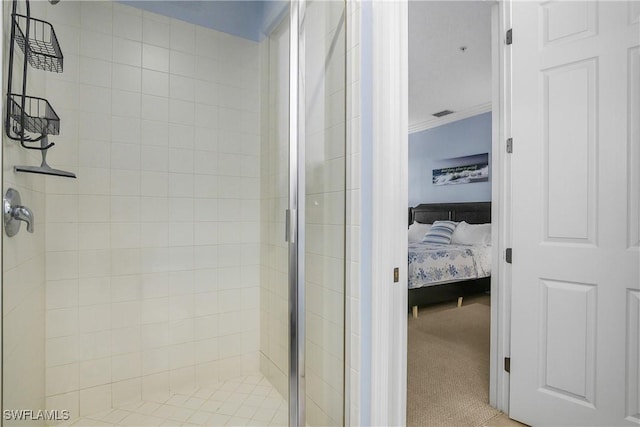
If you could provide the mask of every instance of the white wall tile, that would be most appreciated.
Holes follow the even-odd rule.
[[[143,69],[142,72],[142,93],[152,95],[163,97],[169,97],[169,75],[165,72]]]
[[[179,200],[169,206],[169,222],[193,222],[194,214],[194,203],[193,199],[189,198],[180,198]]]
[[[143,68],[154,70],[156,71],[169,72],[169,50],[167,49],[151,45],[145,42],[142,46],[142,64]]]
[[[164,147],[150,146],[141,146],[141,169],[147,171],[168,172],[169,158],[168,149]]]
[[[113,64],[112,88],[119,89],[138,93],[141,92],[141,78],[142,70],[136,67],[120,64]],[[90,64],[85,65],[85,72],[92,71],[92,70],[87,69],[93,65],[89,63]],[[109,73],[109,80],[111,80],[111,73]],[[82,59],[81,64],[82,66]]]
[[[73,279],[78,277],[78,252],[50,252],[47,254],[46,269],[46,277],[50,280]]]
[[[100,113],[107,114],[111,113],[111,89],[105,87],[89,85],[83,85],[85,84],[79,86],[79,95],[77,108],[82,111],[86,111],[92,113]]]
[[[123,170],[111,169],[111,195],[125,196],[140,195],[140,172],[133,170]]]
[[[186,77],[195,77],[195,65],[196,57],[192,54],[190,54],[174,50],[170,50],[170,73]]]
[[[168,146],[169,136],[168,129],[169,127],[168,123],[164,122],[145,120],[141,120],[141,145],[161,146],[165,147]]]
[[[116,3],[113,6],[113,33],[121,37],[131,40],[138,41],[142,41],[142,16],[139,10],[134,8]]]
[[[169,81],[169,96],[174,99],[179,99],[187,101],[194,101],[195,97],[195,92],[196,82],[194,79],[174,74],[171,74]],[[198,90],[200,90],[200,82],[198,82]]]
[[[141,104],[141,118],[148,120],[167,122],[169,115],[169,101],[167,98],[143,94]]]
[[[109,142],[101,141],[81,140],[83,141],[79,141],[79,164],[86,167],[99,168],[109,168],[110,160],[110,146]]]
[[[142,377],[142,395],[144,400],[153,402],[155,401],[164,402],[170,397],[169,384],[169,372],[165,371],[160,373],[148,375]]]
[[[80,22],[83,29],[100,32],[108,34],[112,34],[112,5],[108,2],[92,2],[88,3],[82,3],[81,6]]]
[[[169,243],[169,225],[165,222],[152,222],[150,223],[142,223],[140,227],[140,245],[143,247],[166,247]]]
[[[80,413],[81,416],[86,416],[111,408],[112,404],[111,397],[111,384],[104,385],[85,389],[79,391]]]
[[[111,307],[109,303],[97,305],[85,306],[79,308],[79,315],[78,320],[80,327],[80,333],[85,333],[101,331],[111,329]]]
[[[111,302],[120,302],[135,301],[139,298],[141,290],[141,278],[137,275],[124,275],[117,277],[112,277],[111,282]],[[127,313],[118,311],[121,307],[114,305],[114,316],[125,316]],[[125,307],[121,308],[125,310]]]
[[[169,47],[170,39],[170,24],[157,19],[150,18],[144,15],[143,19],[142,32],[143,42],[146,43],[158,46]]]
[[[47,396],[45,402],[46,408],[64,408],[68,410],[71,418],[74,419],[79,416],[79,394],[78,390],[73,392],[65,393],[52,396]]]
[[[152,349],[143,351],[142,356],[142,371],[143,375],[147,375],[161,372],[168,371],[169,367],[169,351],[167,347]]]
[[[222,116],[220,116],[218,107],[208,105],[200,104],[196,104],[195,113],[195,123],[209,129],[221,128],[225,127],[221,125]]]
[[[80,34],[80,55],[85,57],[97,59],[105,61],[112,61],[112,53],[113,43],[111,35],[100,33],[86,29],[83,29]]]
[[[138,67],[140,67],[142,63],[142,45],[140,42],[118,37],[113,37],[113,62]]]
[[[80,306],[100,304],[110,302],[111,298],[111,279],[108,277],[99,277],[95,278],[85,278],[79,280],[79,302]]]
[[[112,405],[115,407],[138,402],[142,399],[142,383],[140,377],[112,383]]]
[[[171,148],[169,150],[169,172],[178,173],[188,174],[192,173],[194,166],[194,153],[192,150]]]
[[[97,277],[108,276],[110,272],[111,260],[110,252],[107,250],[90,250],[79,252],[78,257],[78,263],[79,267],[78,272],[78,276],[81,278]]]
[[[111,151],[110,155],[111,163],[111,168],[116,169],[139,170],[141,161],[140,158],[140,146],[136,144],[120,143],[113,142],[111,145]]]
[[[66,337],[50,338],[46,340],[46,366],[49,367],[63,365],[67,365],[73,363],[78,362],[78,336],[76,335],[64,336]]]
[[[111,111],[113,115],[118,116],[130,117],[135,118],[140,117],[141,107],[141,98],[139,93],[120,90],[114,90],[112,92],[112,109]]]
[[[141,197],[141,218],[150,223],[157,222],[167,222],[169,219],[169,199],[166,197],[146,197],[145,191],[151,192],[148,186],[145,185],[145,177],[143,174],[142,181],[142,191],[143,197]],[[160,184],[158,188],[158,193],[166,194],[168,191],[168,177],[166,184]],[[156,182],[154,185],[158,185]]]
[[[195,53],[195,26],[182,21],[172,20],[171,23],[171,30],[170,45],[171,49],[177,50],[189,53]]]
[[[167,322],[169,318],[169,302],[168,298],[155,298],[142,301],[141,312],[141,320],[142,324],[149,324],[154,323]]]
[[[115,382],[140,376],[141,374],[141,353],[138,352],[131,353],[112,356],[111,360],[112,368],[112,380]]]
[[[193,102],[185,101],[177,99],[171,99],[169,103],[169,121],[173,123],[185,125],[193,125],[195,116],[195,105]]]
[[[111,357],[97,359],[81,362],[79,365],[79,378],[80,388],[87,388],[107,384],[111,382]]]
[[[140,223],[111,223],[110,234],[111,248],[136,248],[140,247]]]
[[[107,357],[111,355],[111,339],[112,333],[109,329],[108,331],[94,332],[79,335],[79,356],[81,361],[83,361]]]
[[[132,353],[141,351],[140,338],[140,327],[132,327],[130,328],[113,329],[112,334],[112,346],[111,351],[113,355]]]
[[[99,113],[81,112],[80,115],[79,138],[84,139],[104,141],[109,141],[111,138],[111,118],[109,114]]]
[[[141,211],[140,202],[140,198],[136,196],[112,196],[110,199],[110,218],[112,222],[135,222],[140,220],[140,209]]]
[[[183,198],[188,198],[193,197],[194,185],[194,179],[192,174],[169,173],[169,193],[170,197]]]
[[[50,367],[46,371],[46,392],[47,396],[65,393],[75,390],[78,390],[79,378],[78,363],[72,363],[72,364]]]
[[[192,126],[171,123],[169,127],[169,147],[187,150],[193,150],[195,134],[194,130]],[[189,172],[193,171],[193,166],[192,166]],[[190,154],[193,156],[193,153]]]
[[[51,309],[64,308],[76,306],[78,303],[78,280],[67,280],[47,281],[46,286],[47,291],[46,296],[46,308]]]

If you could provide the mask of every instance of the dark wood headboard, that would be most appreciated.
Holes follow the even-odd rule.
[[[469,203],[447,203],[421,204],[415,207],[409,208],[409,225],[415,221],[427,224],[432,223],[437,220],[451,220],[459,222],[464,221],[471,224],[491,223],[491,202],[471,202]]]

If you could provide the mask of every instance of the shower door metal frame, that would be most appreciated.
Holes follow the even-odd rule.
[[[304,23],[306,0],[290,0],[289,27],[289,153],[289,203],[286,216],[287,239],[288,243],[289,285],[289,427],[306,425],[305,410],[305,270],[305,191],[305,144],[304,83],[305,73],[304,60],[305,56]]]

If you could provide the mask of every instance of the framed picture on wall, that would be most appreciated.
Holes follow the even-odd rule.
[[[446,185],[465,184],[481,182],[487,182],[489,179],[489,160],[488,153],[473,155],[440,160],[436,162],[438,168],[434,168],[432,172],[432,184],[437,186]]]

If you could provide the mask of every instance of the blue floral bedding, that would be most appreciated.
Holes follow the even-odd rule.
[[[408,287],[411,289],[452,282],[476,279],[491,276],[491,246],[442,245],[418,242],[409,244],[408,251]]]

